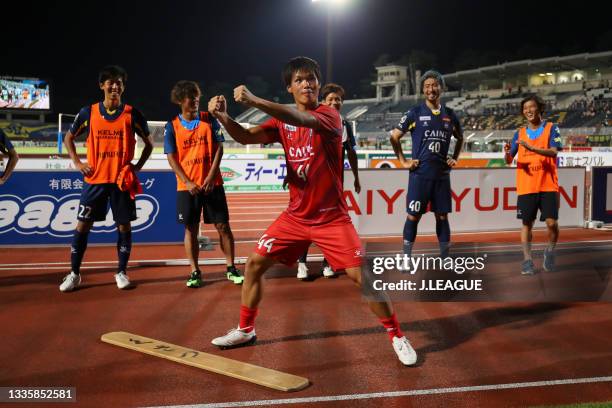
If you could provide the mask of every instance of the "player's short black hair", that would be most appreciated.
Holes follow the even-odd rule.
[[[302,71],[315,73],[314,74],[319,82],[321,82],[321,73],[319,65],[316,61],[310,58],[302,56],[297,57],[293,58],[284,66],[282,73],[282,78],[285,86],[290,86],[292,80],[292,76],[294,72]]]
[[[339,85],[334,83],[329,83],[324,86],[323,87],[320,92],[321,94],[322,99],[325,99],[327,95],[331,93],[335,93],[339,95],[342,100],[344,100],[345,92],[342,86]]]
[[[195,97],[202,94],[199,86],[196,82],[192,81],[185,80],[181,80],[176,83],[173,87],[171,93],[171,99],[172,103],[179,104],[187,97]]]
[[[530,101],[534,101],[536,104],[538,108],[539,113],[542,114],[544,113],[546,105],[542,98],[541,98],[537,95],[532,95],[525,97],[521,102],[520,107],[521,105],[521,113],[522,115],[524,104]]]
[[[98,82],[102,84],[109,79],[116,79],[121,78],[124,84],[127,82],[127,72],[122,67],[115,65],[109,65],[102,68],[99,73],[98,78]]]
[[[438,71],[432,70],[428,70],[421,76],[420,81],[420,91],[423,92],[424,83],[427,79],[431,78],[436,79],[441,88],[444,89],[445,87],[445,82],[443,77]]]

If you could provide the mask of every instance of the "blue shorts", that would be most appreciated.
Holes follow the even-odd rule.
[[[136,209],[135,200],[131,198],[129,191],[121,192],[115,183],[101,184],[94,184],[84,183],[77,214],[77,220],[89,222],[98,221],[105,221],[108,210],[108,206],[109,200],[114,220],[118,224],[127,224],[131,221],[136,220]]]
[[[408,190],[406,198],[406,205],[407,213],[411,215],[417,215],[424,214],[427,210],[429,204],[431,203],[431,211],[435,213],[441,213],[443,214],[452,212],[452,206],[450,178],[446,177],[438,179],[427,179],[411,172],[409,177]]]

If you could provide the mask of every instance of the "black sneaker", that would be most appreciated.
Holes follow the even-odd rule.
[[[232,282],[237,285],[241,285],[242,284],[244,280],[244,276],[242,276],[237,268],[233,265],[229,267],[227,267],[226,278]]]
[[[196,270],[191,273],[189,278],[187,282],[186,281],[186,286],[190,288],[197,288],[202,286],[203,285],[203,281],[201,277],[201,272],[198,270]]]

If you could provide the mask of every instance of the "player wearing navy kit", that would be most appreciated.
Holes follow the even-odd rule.
[[[440,101],[444,86],[444,79],[440,73],[430,70],[423,75],[419,84],[425,98],[424,102],[411,109],[404,114],[396,128],[391,131],[391,141],[394,151],[403,167],[410,169],[407,198],[407,216],[403,231],[404,254],[410,256],[417,233],[418,223],[430,204],[436,219],[436,232],[440,245],[441,257],[447,257],[450,240],[450,227],[447,214],[452,211],[451,203],[450,169],[456,165],[463,143],[463,134],[459,121],[452,109],[442,105]],[[403,153],[400,140],[410,130],[412,141],[412,157],[408,160]],[[453,154],[449,157],[449,149],[451,142],[451,136],[456,138],[457,142]]]

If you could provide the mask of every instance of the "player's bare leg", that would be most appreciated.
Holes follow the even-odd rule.
[[[533,225],[533,221],[524,221],[521,230],[521,241],[524,258],[522,265],[521,272],[524,275],[533,275],[535,272],[535,268],[533,263],[531,249],[533,236],[532,231]]]
[[[199,241],[198,243],[199,226],[198,222],[193,224],[185,224],[184,243],[185,252],[190,265],[191,271],[190,275],[186,283],[186,286],[192,288],[197,288],[202,286],[203,282],[199,268]]]
[[[254,253],[248,258],[245,269],[245,279],[242,288],[242,305],[243,305],[249,308],[256,308],[258,305],[261,299],[263,291],[263,274],[277,261]]]
[[[390,338],[395,352],[402,363],[406,365],[414,365],[417,361],[417,356],[415,351],[412,347],[410,343],[402,333],[391,303],[388,299],[384,301],[369,301],[368,304],[370,309],[379,319],[385,328]],[[346,268],[346,273],[356,286],[360,288],[362,284],[361,277],[361,267],[354,267],[350,268]]]
[[[545,221],[547,226],[548,234],[548,247],[544,251],[544,256],[543,267],[546,271],[550,271],[554,270],[555,264],[555,258],[554,249],[555,249],[559,234],[559,229],[557,220],[548,217]]]
[[[230,227],[229,223],[215,223],[214,225],[219,235],[219,239],[220,247],[226,258],[226,262],[227,268],[226,277],[234,283],[239,285],[243,283],[244,279],[234,264],[235,250],[234,237]]]
[[[219,235],[219,239],[220,247],[226,258],[226,263],[228,267],[234,265],[235,247],[234,241],[234,237],[230,227],[229,223],[215,223],[214,225]]]
[[[198,265],[199,259],[199,247],[198,240],[199,224],[186,224],[185,227],[184,242],[185,252],[190,265],[192,271],[195,271],[199,269]]]
[[[390,318],[393,314],[393,308],[390,302],[387,301],[383,302],[379,302],[369,301],[368,304],[370,309],[377,317],[382,318]],[[356,267],[352,268],[347,268],[345,271],[347,275],[353,282],[357,287],[361,288],[362,283],[361,280],[361,267]]]

